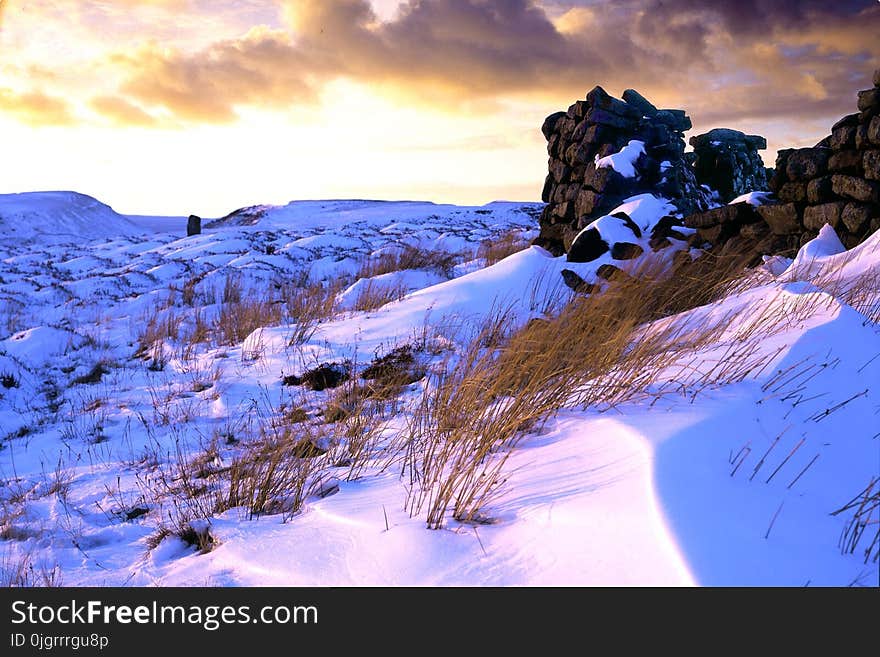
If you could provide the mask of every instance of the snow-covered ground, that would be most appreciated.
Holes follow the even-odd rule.
[[[322,363],[352,363],[355,372],[400,345],[417,345],[417,362],[429,373],[472,338],[475,328],[502,309],[519,325],[568,299],[559,272],[570,268],[590,284],[611,255],[576,265],[531,246],[490,265],[477,254],[482,241],[534,237],[540,205],[497,203],[476,207],[358,201],[297,202],[285,207],[250,208],[204,225],[203,235],[185,238],[186,218],[123,217],[86,196],[55,194],[0,196],[0,564],[5,577],[24,563],[35,567],[29,581],[39,583],[44,574],[69,585],[877,585],[877,561],[864,556],[876,531],[877,510],[851,553],[840,545],[854,512],[835,514],[880,475],[880,233],[847,254],[826,230],[793,261],[771,258],[750,286],[716,303],[668,320],[700,326],[727,321],[715,344],[695,348],[687,363],[658,375],[656,396],[606,409],[568,407],[517,443],[504,464],[504,483],[491,502],[486,525],[446,520],[442,529],[427,529],[425,514],[405,508],[412,482],[391,455],[430,376],[406,384],[398,403],[375,422],[362,471],[332,454],[347,441],[342,423],[328,424],[328,409],[343,389],[312,391],[282,381]],[[239,504],[211,510],[201,489],[220,484],[244,449],[289,426],[309,426],[328,455],[300,460],[323,464],[294,512],[284,490],[258,515]],[[296,326],[286,314],[227,343],[183,339],[198,317],[212,327],[232,296],[282,302],[272,291],[314,285],[337,294],[337,310],[295,341]],[[766,366],[735,382],[694,391],[693,383],[722,363],[747,327],[760,326],[749,355]],[[414,249],[449,257],[357,281],[364,264]],[[670,208],[645,194],[621,206],[645,234]],[[181,324],[155,349],[139,353],[139,338],[153,322],[177,318]],[[400,300],[358,311],[365,289],[388,287]],[[172,533],[182,523],[212,538],[205,554]],[[620,221],[609,217],[595,222],[603,237],[618,230]],[[786,317],[782,325],[759,318]]]

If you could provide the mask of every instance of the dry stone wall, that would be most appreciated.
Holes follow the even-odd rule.
[[[549,156],[548,171],[541,198],[547,204],[540,219],[541,234],[534,242],[558,255],[569,251],[575,236],[594,219],[611,211],[626,198],[644,192],[650,192],[668,199],[685,215],[711,206],[711,194],[698,183],[693,170],[684,157],[684,132],[692,127],[691,120],[683,110],[657,108],[634,89],[625,90],[622,99],[614,98],[598,86],[563,112],[558,112],[547,117],[542,128]],[[599,160],[620,151],[633,141],[642,142],[643,151],[633,162],[633,176],[626,176],[611,166],[600,166]]]

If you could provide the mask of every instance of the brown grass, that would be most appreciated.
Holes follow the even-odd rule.
[[[254,331],[260,328],[275,326],[281,323],[283,315],[281,306],[270,299],[247,299],[227,302],[222,304],[218,313],[213,331],[216,343],[220,345],[238,345]]]
[[[436,271],[447,277],[451,277],[453,268],[458,261],[457,255],[440,250],[421,249],[407,245],[400,250],[384,253],[375,257],[368,258],[362,262],[355,278],[369,278],[397,271],[412,270],[429,270]]]
[[[400,300],[406,295],[408,290],[405,285],[385,285],[379,282],[369,280],[366,285],[362,287],[355,301],[353,308],[355,311],[366,312],[374,310],[394,301]]]
[[[747,318],[737,335],[726,335],[733,317],[724,315],[696,325],[687,316],[656,321],[715,299],[732,289],[742,277],[741,261],[719,262],[714,256],[711,264],[696,263],[673,281],[649,271],[611,282],[602,293],[575,299],[555,317],[530,323],[507,336],[505,314],[496,315],[458,359],[449,363],[427,388],[400,443],[398,452],[409,488],[408,508],[413,515],[427,509],[427,526],[439,529],[449,514],[459,522],[486,522],[485,509],[504,481],[503,466],[518,439],[567,405],[609,409],[624,403],[673,391],[687,394],[747,378],[766,365],[772,357],[758,355],[761,338],[768,332],[814,310],[807,298],[804,308],[788,308],[789,315],[759,312]],[[713,346],[725,335],[718,361],[695,363],[701,349]],[[656,389],[662,372],[678,373],[678,383]]]
[[[286,321],[291,325],[291,333],[288,339],[289,346],[302,344],[308,341],[313,335],[320,323],[332,318],[336,311],[336,298],[344,285],[344,281],[338,280],[331,283],[324,284],[320,282],[312,283],[306,282],[301,285],[283,287],[281,294]]]
[[[161,303],[153,308],[143,319],[141,323],[142,329],[138,330],[137,339],[138,348],[133,356],[142,358],[153,354],[157,345],[166,340],[175,341],[180,337],[180,328],[184,318],[182,314],[177,312],[166,303]]]
[[[35,564],[32,556],[28,553],[17,556],[12,556],[11,551],[6,551],[0,567],[0,587],[12,588],[53,587],[62,587],[62,580],[61,571],[58,565],[50,567],[44,564]]]
[[[477,250],[476,256],[484,260],[486,266],[490,266],[500,261],[513,254],[521,251],[528,247],[531,242],[523,237],[521,231],[511,230],[494,239],[488,239],[481,242]]]

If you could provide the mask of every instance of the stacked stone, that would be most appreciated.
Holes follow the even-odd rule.
[[[740,131],[724,128],[715,128],[704,134],[690,138],[689,142],[694,149],[693,154],[689,154],[698,182],[705,185],[718,192],[721,201],[727,203],[745,193],[769,189],[766,170],[758,151],[767,148],[766,138],[758,135],[747,135]]]
[[[567,252],[579,231],[596,218],[610,212],[626,198],[644,192],[651,192],[669,199],[684,215],[709,207],[710,195],[698,184],[693,171],[684,158],[684,131],[690,129],[691,121],[683,110],[658,109],[635,90],[628,89],[623,94],[623,100],[612,97],[598,86],[564,112],[558,112],[545,119],[542,131],[548,143],[548,172],[541,198],[547,204],[540,218],[541,235],[533,242],[558,255]],[[633,139],[644,142],[645,152],[635,163],[636,177],[626,178],[610,167],[597,167],[596,160],[619,151]]]
[[[874,74],[874,87],[858,93],[858,112],[841,118],[832,128],[831,134],[813,148],[789,149],[780,151],[777,159],[776,172],[769,184],[781,203],[767,212],[766,220],[776,234],[801,234],[801,243],[815,236],[824,224],[831,224],[847,249],[855,246],[880,227],[880,68]]]
[[[874,72],[874,87],[858,93],[858,112],[844,117],[832,126],[832,133],[813,148],[779,150],[774,173],[768,184],[778,201],[754,208],[744,203],[725,206],[687,216],[684,220],[685,225],[697,229],[693,245],[711,244],[723,252],[743,252],[751,250],[758,254],[793,254],[801,245],[814,238],[825,223],[832,226],[847,249],[855,246],[880,227],[880,70]]]

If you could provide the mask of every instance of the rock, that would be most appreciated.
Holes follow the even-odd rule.
[[[558,124],[560,120],[566,117],[566,112],[560,112],[556,112],[546,117],[541,129],[546,140],[550,140],[550,135],[555,132]]]
[[[553,160],[549,167],[549,171],[554,180],[557,184],[567,181],[571,170],[566,164],[558,160]]]
[[[692,128],[692,123],[690,119],[683,110],[665,109],[658,111],[653,118],[660,123],[665,125],[678,132],[686,132]]]
[[[623,176],[611,167],[605,167],[597,168],[594,162],[589,162],[586,166],[584,173],[583,180],[585,185],[598,192],[603,192],[607,190],[613,192],[622,187],[625,182]]]
[[[804,227],[809,230],[818,231],[826,224],[836,229],[841,220],[842,215],[846,202],[839,201],[812,206],[805,208],[803,218]]]
[[[863,169],[865,178],[872,180],[880,180],[880,150],[869,150],[864,152],[863,157]]]
[[[648,192],[669,199],[678,212],[685,214],[707,209],[712,203],[711,193],[700,186],[692,169],[685,160],[683,135],[678,131],[691,124],[683,110],[658,110],[636,92],[629,90],[625,100],[613,98],[599,86],[587,93],[586,100],[574,102],[565,113],[558,112],[547,117],[542,127],[549,153],[548,170],[541,196],[547,205],[539,220],[541,232],[534,243],[554,253],[560,249],[575,248],[575,258],[594,257],[593,251],[576,244],[578,231],[599,217],[610,212],[627,198]],[[634,138],[645,143],[645,154],[635,162],[636,176],[626,179],[610,167],[596,168],[595,159],[616,153]],[[745,136],[745,144],[760,145],[761,137]],[[638,226],[625,219],[633,233],[638,235]]]
[[[584,294],[589,294],[596,290],[596,286],[583,280],[583,278],[573,271],[568,269],[563,269],[561,272],[564,284],[577,293]]]
[[[570,201],[565,201],[556,206],[555,215],[562,223],[571,223],[576,220],[575,207],[575,203]]]
[[[873,77],[873,83],[875,87],[880,87],[880,68],[874,70]]]
[[[840,174],[832,176],[832,187],[835,194],[858,201],[869,202],[880,202],[880,183],[863,179],[858,177]]]
[[[597,277],[607,281],[610,281],[617,277],[626,276],[625,272],[615,265],[609,264],[604,264],[599,266],[596,272]]]
[[[541,196],[542,202],[546,203],[550,202],[551,196],[553,190],[554,182],[552,174],[548,173],[548,174],[545,178],[544,187],[543,185]]]
[[[567,253],[570,249],[572,244],[577,236],[582,231],[574,226],[566,224],[563,228],[562,234],[562,238],[564,249]]]
[[[566,252],[561,235],[561,226],[557,225],[555,226],[542,223],[540,233],[532,242],[532,244],[544,249],[554,257],[559,257],[565,254]]]
[[[658,109],[638,92],[632,89],[627,89],[623,92],[622,97],[625,102],[638,110],[642,116],[648,117],[652,117],[656,116]]]
[[[582,142],[587,131],[591,126],[586,120],[581,120],[576,126],[571,136],[571,140],[575,142]]]
[[[831,176],[824,176],[810,181],[807,185],[807,201],[812,204],[819,204],[832,201],[836,199],[835,195],[832,188],[832,180]]]
[[[870,141],[868,138],[868,125],[860,125],[856,127],[855,144],[856,149],[863,150],[871,147]]]
[[[681,220],[674,216],[670,215],[666,215],[656,222],[651,232],[651,239],[664,238],[668,238],[672,233],[677,232],[675,229],[681,227],[683,224]]]
[[[574,119],[576,123],[580,122],[584,117],[589,107],[589,103],[581,100],[578,100],[569,107],[566,113],[567,117]]]
[[[600,194],[588,188],[583,188],[578,195],[574,205],[576,218],[580,218],[590,214],[599,204],[602,198]]]
[[[665,237],[652,237],[649,241],[649,245],[653,252],[656,252],[666,248],[672,245],[672,243],[669,238]]]
[[[865,90],[858,92],[858,108],[861,112],[871,109],[880,107],[880,90],[877,87]]]
[[[612,217],[622,220],[628,229],[638,238],[642,237],[642,232],[638,225],[634,222],[628,214],[624,212],[617,212],[610,215]]]
[[[702,212],[693,214],[686,217],[683,221],[685,226],[692,228],[705,228],[730,223],[750,223],[758,220],[753,206],[747,203],[738,203],[730,205],[725,205]]]
[[[612,259],[619,260],[632,260],[642,255],[644,251],[642,247],[636,244],[627,242],[617,242],[612,245],[611,252]]]
[[[190,215],[188,219],[187,226],[187,236],[191,236],[201,234],[201,217],[194,215]]]
[[[746,142],[749,147],[755,150],[766,150],[767,146],[767,142],[765,137],[758,135],[746,135]]]
[[[777,235],[784,235],[796,233],[800,231],[801,227],[798,217],[798,209],[795,203],[784,203],[786,204],[764,205],[757,207],[757,212],[768,225],[773,233]]]
[[[600,86],[595,86],[586,96],[586,101],[592,109],[600,109],[611,113],[631,121],[638,121],[642,116],[641,111],[625,102],[611,96]]]
[[[689,142],[694,148],[693,164],[698,182],[707,185],[718,192],[722,201],[726,202],[747,192],[764,190],[768,189],[766,170],[757,150],[766,148],[766,141],[763,137],[755,135],[746,135],[739,131],[726,128],[715,128],[704,134],[692,137]]]
[[[739,232],[741,236],[751,239],[758,240],[766,236],[771,232],[769,226],[763,221],[758,221],[753,223],[744,225]]]
[[[861,175],[862,171],[862,153],[856,150],[845,150],[834,153],[828,160],[828,171],[835,173],[849,173],[857,175]]]
[[[769,190],[775,193],[787,181],[786,174],[788,160],[795,149],[780,149],[777,154],[776,165],[773,174],[768,179],[768,186]]]
[[[690,236],[687,241],[688,246],[695,249],[699,249],[705,246],[712,246],[706,242],[706,241],[701,235],[699,231],[697,231]]]
[[[632,119],[628,119],[612,112],[596,107],[590,109],[585,118],[588,122],[614,128],[625,130],[631,130],[635,128],[635,123]]]
[[[831,153],[828,149],[818,148],[803,148],[794,150],[790,153],[786,160],[785,173],[789,180],[798,181],[808,181],[825,173],[827,169],[827,163]]]
[[[807,183],[799,182],[784,183],[777,193],[778,199],[783,202],[802,202],[806,200],[807,196]]]
[[[880,116],[876,116],[871,119],[866,131],[866,136],[869,142],[880,147]]]
[[[568,253],[567,261],[572,262],[590,262],[596,259],[605,253],[609,251],[609,246],[595,227],[581,231],[573,242]]]
[[[837,151],[855,147],[855,142],[856,126],[844,125],[833,130],[829,144],[830,149]]]
[[[340,385],[350,377],[349,366],[347,363],[337,363],[323,363],[316,367],[307,371],[300,377],[294,375],[285,377],[283,381],[284,385],[305,385],[316,391],[321,391],[325,389],[338,387]]]
[[[738,233],[738,227],[733,224],[721,224],[713,226],[700,228],[696,232],[699,237],[702,244],[704,242],[713,245],[722,243],[734,235]]]
[[[838,120],[832,127],[832,131],[833,131],[841,127],[845,127],[850,126],[854,127],[858,125],[859,113],[854,113],[845,116]]]
[[[862,231],[868,223],[871,217],[871,210],[870,206],[860,203],[847,203],[843,210],[841,218],[843,223],[851,233],[858,233]]]

